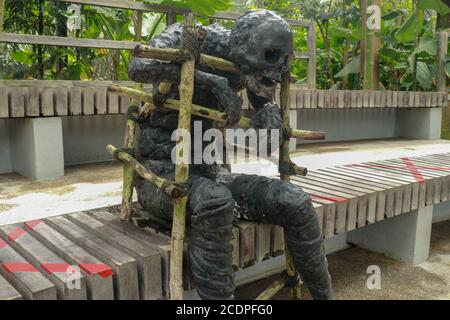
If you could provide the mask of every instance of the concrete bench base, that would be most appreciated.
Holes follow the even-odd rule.
[[[64,163],[63,144],[62,125],[61,118],[57,117],[51,117],[47,118],[26,118],[16,119],[11,122],[10,133],[11,159],[12,169],[17,172],[31,179],[53,179],[64,175]]]
[[[432,220],[433,220],[433,206],[428,206],[414,211],[361,228],[352,231],[347,234],[347,241],[353,244],[371,251],[382,253],[392,258],[413,264],[418,264],[427,260],[429,255]]]

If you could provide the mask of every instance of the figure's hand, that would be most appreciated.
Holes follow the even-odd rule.
[[[267,143],[267,149],[270,154],[272,152],[276,150],[271,150],[271,146],[276,143],[280,146],[283,139],[283,126],[281,114],[281,110],[279,108],[276,104],[271,102],[264,105],[265,106],[255,114],[250,121],[250,127],[257,130],[262,129],[267,129],[267,132],[261,131],[259,133],[259,138]],[[278,138],[278,141],[272,141],[272,135],[275,133],[271,130],[278,130],[278,136],[273,138]]]
[[[282,130],[282,123],[281,110],[276,104],[271,102],[272,103],[266,103],[263,108],[258,111],[250,120],[250,127],[256,129],[266,129],[270,130],[273,129],[277,129]]]
[[[241,112],[243,101],[241,97],[235,92],[230,88],[229,84],[227,79],[215,76],[205,75],[204,78],[211,80],[212,86],[211,90],[218,102],[224,113],[226,113],[226,121],[223,127],[231,127],[235,125],[240,121],[241,117]]]
[[[158,90],[158,86],[157,86],[152,89],[153,101],[154,105],[161,108],[164,106],[165,101],[166,101],[168,96],[167,95],[162,93]]]
[[[237,93],[232,92],[232,94],[224,100],[221,100],[224,102],[220,102],[224,105],[224,110],[227,116],[226,117],[225,127],[231,127],[235,125],[240,122],[241,116],[241,111],[243,102],[241,97],[236,94]]]

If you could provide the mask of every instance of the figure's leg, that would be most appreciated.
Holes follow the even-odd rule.
[[[235,178],[230,187],[232,194],[238,205],[246,215],[248,219],[283,226],[285,230],[287,244],[292,253],[296,268],[308,287],[313,299],[332,299],[331,278],[328,271],[328,266],[324,250],[322,233],[318,223],[317,216],[309,196],[300,188],[290,183],[275,179],[253,175],[242,175]]]
[[[195,286],[202,299],[233,299],[235,290],[232,265],[232,247],[231,243],[232,231],[232,225],[234,218],[233,210],[235,202],[229,190],[224,184],[218,183],[206,178],[192,175],[189,180],[189,188],[190,192],[188,206],[188,217],[191,227],[189,252],[190,264]],[[166,219],[172,217],[172,205],[170,201],[160,190],[148,183],[141,183],[137,186],[139,202],[146,208],[154,214]]]

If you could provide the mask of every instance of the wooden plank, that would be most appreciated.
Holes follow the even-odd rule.
[[[118,114],[119,112],[119,96],[116,94],[112,93],[108,93],[107,98],[107,105],[108,109],[107,113],[110,114]]]
[[[120,113],[122,114],[126,114],[131,102],[129,98],[124,96],[120,96]]]
[[[45,276],[56,285],[58,299],[63,300],[86,300],[87,296],[85,278],[80,274],[72,273],[68,271],[70,265],[51,251],[27,232],[18,224],[6,225],[0,227],[0,237],[28,261]],[[79,283],[79,287],[72,286],[75,281]],[[58,266],[57,270],[53,270],[54,266]]]
[[[101,88],[96,88],[94,97],[95,103],[94,101],[95,109],[95,114],[106,114],[107,112],[107,92],[106,87],[99,87]]]
[[[271,254],[271,234],[272,226],[268,224],[258,223],[255,226],[255,258],[256,262],[261,262],[269,258]]]
[[[9,116],[9,105],[8,92],[8,88],[4,86],[0,86],[0,118],[8,118]]]
[[[309,172],[307,176],[315,177],[317,176],[324,177],[331,182],[338,182],[351,188],[371,194],[375,193],[376,197],[375,213],[376,221],[380,221],[384,219],[386,211],[387,198],[389,197],[393,198],[391,203],[394,203],[394,196],[393,187],[385,185],[381,186],[372,182],[368,180],[362,179],[359,177],[346,176],[338,173],[330,172],[322,172]],[[369,202],[368,217],[367,222],[372,224],[373,220],[373,216],[371,200],[369,195]]]
[[[358,197],[344,189],[336,187],[337,186],[330,187],[323,183],[312,180],[308,178],[293,176],[290,181],[295,184],[299,183],[300,186],[303,190],[311,195],[313,199],[316,197],[321,197],[336,203],[336,219],[334,229],[335,234],[340,234],[346,231],[353,230],[356,223],[359,227],[366,224],[367,201],[367,197],[363,196],[358,200]],[[361,206],[358,211],[358,204],[359,200],[362,202]]]
[[[177,13],[181,14],[186,13],[191,11],[186,8],[170,6],[167,6],[142,2],[138,2],[118,0],[54,0],[56,1],[72,3],[85,5],[89,5],[105,7],[111,8],[132,10],[139,11],[150,12],[173,13]]]
[[[134,258],[137,262],[138,266],[140,296],[142,300],[152,300],[162,298],[161,262],[161,258],[158,252],[154,250],[145,244],[135,240],[111,228],[99,221],[83,213],[75,213],[65,216],[70,220],[87,231],[106,241],[111,245]]]
[[[82,89],[83,107],[82,105],[83,114],[86,115],[90,115],[94,114],[95,111],[94,104],[95,106],[94,90],[93,88],[87,87]]]
[[[420,92],[414,92],[414,107],[421,107],[421,105]]]
[[[428,178],[432,178],[435,174],[424,174],[426,173],[421,174],[425,179],[424,183],[419,182],[419,178],[415,176],[415,172],[410,169],[406,168],[405,163],[396,159],[388,160],[377,162],[379,165],[386,166],[405,166],[405,168],[382,168],[382,170],[398,174],[403,175],[403,178],[408,179],[412,182],[422,184],[420,185],[425,185],[426,193],[426,205],[430,205],[434,202],[433,200],[435,196],[435,188],[436,182],[432,179],[426,179]],[[368,163],[369,165],[374,163]]]
[[[392,103],[392,97],[393,99],[392,95],[393,95],[392,91],[389,90],[385,92],[386,100],[386,104],[385,106],[389,108],[391,108],[393,106]]]
[[[34,267],[10,246],[0,238],[0,274],[4,277],[20,292],[24,299],[31,300],[56,300],[57,294],[55,286]],[[20,270],[24,270],[25,268],[30,272],[20,272]]]
[[[24,88],[20,87],[16,87],[18,88],[9,88],[9,99],[10,103],[9,110],[10,117],[14,118],[17,117],[24,117],[25,115],[25,93]]]
[[[0,42],[8,43],[37,45],[56,46],[67,47],[90,48],[94,48],[119,49],[132,50],[140,43],[131,41],[119,41],[99,39],[90,39],[66,37],[53,36],[39,35],[17,34],[1,32],[0,35]]]
[[[231,242],[233,250],[232,255],[232,265],[234,270],[237,270],[239,267],[240,256],[239,253],[239,229],[235,227],[233,227],[232,230],[232,237]]]
[[[247,267],[253,264],[255,260],[255,224],[250,222],[244,221],[238,221],[234,224],[239,230],[239,235],[240,247],[239,251],[240,257],[240,267],[243,268]]]
[[[318,106],[318,93],[315,89],[314,91],[311,91],[311,108],[317,108]]]
[[[434,160],[421,157],[413,159],[414,164],[418,166],[420,171],[425,170],[425,172],[434,172],[441,173],[441,177],[439,179],[440,185],[435,190],[435,197],[434,202],[436,203],[443,202],[448,200],[450,184],[450,176],[447,170],[449,164],[448,161],[440,162]],[[439,189],[441,194],[438,197]],[[443,168],[442,170],[439,168]]]
[[[318,92],[318,102],[317,107],[320,108],[325,108],[325,97],[326,91],[320,90]]]
[[[112,277],[112,269],[108,266],[62,235],[42,221],[32,221],[25,223],[26,230],[35,238],[66,261],[73,265],[79,267],[86,281],[88,300],[114,300],[114,293]]]
[[[22,296],[5,278],[0,275],[0,301],[11,300],[22,300]]]
[[[40,115],[40,88],[34,87],[26,87],[24,88],[25,92],[25,115],[28,117],[36,117]]]
[[[273,257],[278,256],[284,253],[285,249],[284,234],[284,228],[280,226],[274,225],[272,226],[271,235],[271,254]]]
[[[310,109],[312,104],[311,101],[311,97],[312,93],[311,90],[307,90],[305,91],[304,100],[304,108],[306,109]]]
[[[59,88],[56,90],[54,90],[54,97],[55,115],[58,116],[67,116],[68,114],[68,89],[66,88]]]
[[[128,236],[129,237],[147,245],[155,250],[159,250],[161,258],[162,266],[161,274],[162,280],[162,285],[164,296],[169,297],[169,279],[170,257],[170,237],[147,227],[145,230],[137,227],[129,223],[125,223],[116,216],[102,209],[98,210],[91,210],[89,213],[92,217],[105,224],[109,227]]]
[[[397,108],[398,106],[398,96],[399,92],[397,91],[393,91],[392,94],[392,107]]]
[[[135,259],[113,247],[107,242],[88,232],[69,220],[61,216],[46,219],[44,221],[63,235],[112,268],[114,272],[113,279],[115,294],[115,299],[126,300],[139,300],[138,272],[137,271],[137,263]]]
[[[71,88],[70,89],[68,93],[69,95],[69,115],[81,115],[82,113],[82,102],[83,104],[82,97],[82,91],[80,87],[76,86],[75,86]]]
[[[429,182],[432,188],[427,189],[427,198],[429,195],[429,201],[436,204],[440,202],[441,188],[444,181],[447,176],[447,173],[442,171],[436,170],[431,170],[424,167],[420,167],[420,169],[413,168],[409,168],[401,169],[405,173],[413,175],[417,180],[422,179],[431,180]],[[393,159],[386,162],[391,163],[394,165],[406,165],[401,160]],[[420,164],[420,161],[416,160],[415,158],[411,158],[410,160],[414,166],[416,162]]]
[[[40,103],[41,111],[41,116],[54,116],[54,108],[53,91],[54,89],[50,87],[42,87],[40,94],[40,98],[41,104]]]
[[[370,91],[369,94],[369,106],[370,108],[374,108],[375,107],[376,93],[375,91]]]
[[[307,183],[315,184],[315,185],[324,187],[328,186],[332,189],[334,189],[337,191],[341,191],[358,197],[358,219],[362,219],[366,218],[364,225],[367,223],[374,223],[376,220],[377,193],[367,189],[359,187],[356,187],[346,182],[338,181],[326,175],[313,172],[308,172],[306,179],[308,179]],[[358,223],[362,225],[362,222]],[[363,213],[367,212],[367,214]]]
[[[337,106],[339,108],[344,108],[345,104],[345,96],[346,92],[342,90],[341,90],[337,92],[338,97]]]
[[[425,185],[419,184],[415,179],[400,172],[384,167],[384,165],[379,163],[366,163],[359,165],[350,167],[346,166],[346,168],[356,171],[374,175],[382,178],[401,182],[402,180],[405,184],[402,196],[397,198],[396,197],[395,208],[395,215],[415,210],[414,208],[420,207],[422,204],[425,205],[426,193]]]
[[[372,172],[366,171],[362,168],[350,167],[335,167],[327,169],[319,170],[321,171],[325,171],[329,173],[338,174],[346,177],[350,177],[358,179],[362,179],[370,182],[370,183],[380,187],[386,186],[386,190],[391,190],[388,188],[394,188],[393,194],[390,192],[387,194],[385,210],[385,217],[389,218],[397,214],[401,213],[403,201],[403,195],[406,188],[406,183],[401,184],[401,183],[395,180],[387,178],[382,173],[377,175]]]
[[[301,90],[297,90],[296,93],[296,99],[290,101],[295,101],[295,108],[297,109],[301,109],[305,108],[304,98],[305,96],[305,91]]]

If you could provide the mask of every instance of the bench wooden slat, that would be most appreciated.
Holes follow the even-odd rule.
[[[44,116],[54,116],[54,107],[53,92],[53,88],[49,87],[42,87],[42,89],[40,92],[40,97],[41,105],[40,103],[41,109],[41,115]]]
[[[24,88],[20,87],[16,88],[9,88],[9,97],[10,103],[9,112],[10,116],[14,118],[19,117],[24,117],[25,115],[25,92]]]

